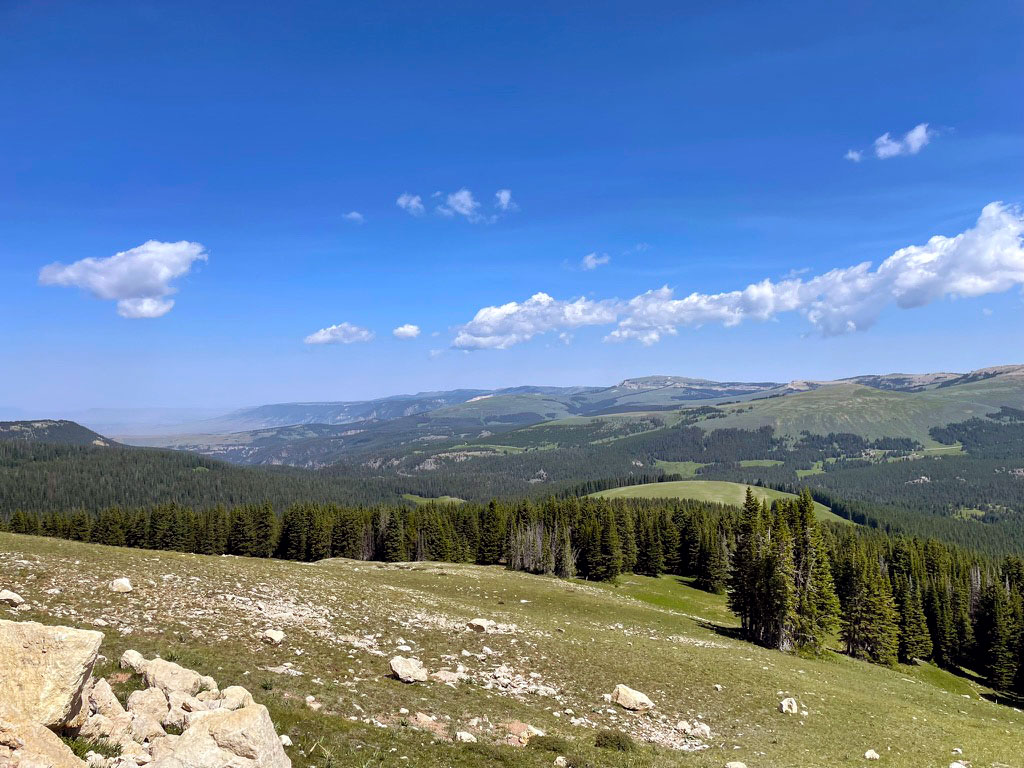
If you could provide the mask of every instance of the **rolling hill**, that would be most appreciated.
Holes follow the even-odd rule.
[[[72,421],[44,419],[42,420],[16,421],[0,422],[0,441],[18,441],[62,445],[109,447],[117,444],[113,441]]]
[[[594,493],[590,495],[605,498],[677,498],[718,503],[735,506],[741,506],[745,498],[746,490],[749,486],[759,500],[771,502],[777,499],[796,498],[794,494],[778,491],[773,489],[723,481],[674,481],[624,486]],[[832,513],[828,506],[815,502],[815,514],[820,520],[848,524],[847,520]]]

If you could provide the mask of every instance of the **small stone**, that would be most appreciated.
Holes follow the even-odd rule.
[[[129,579],[124,577],[120,577],[110,582],[109,587],[110,591],[117,593],[127,593],[133,591],[133,587]]]
[[[477,738],[473,734],[465,731],[460,731],[455,734],[456,741],[466,743],[477,743]]]
[[[289,747],[293,745],[293,743],[289,736],[283,733],[280,737],[280,741],[283,747]]]
[[[785,714],[797,714],[799,710],[798,704],[795,699],[791,697],[788,697],[779,702],[778,711]]]
[[[12,607],[16,608],[20,606],[25,602],[23,598],[15,592],[5,589],[0,592],[0,602]]]
[[[869,760],[875,761],[880,760],[880,754],[873,749],[868,749],[864,754],[864,759]]]
[[[496,626],[496,622],[492,620],[483,618],[475,618],[467,623],[467,628],[478,633],[486,633],[493,630]]]
[[[555,759],[553,764],[558,768],[567,768],[568,764],[567,758],[563,756],[559,755]]]
[[[280,645],[283,641],[285,637],[285,633],[283,631],[275,629],[268,629],[262,633],[261,637],[263,641],[274,645]]]
[[[740,761],[730,761],[725,764],[725,768],[747,768],[746,764]]]

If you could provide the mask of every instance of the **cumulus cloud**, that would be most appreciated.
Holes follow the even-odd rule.
[[[475,198],[472,192],[464,187],[446,196],[445,202],[437,207],[437,211],[442,215],[449,217],[460,215],[473,222],[484,221],[486,218],[479,211],[481,204]]]
[[[599,254],[595,252],[592,252],[583,257],[580,265],[583,270],[593,270],[600,266],[610,263],[611,257],[606,254]]]
[[[311,334],[304,339],[305,344],[348,344],[360,342],[368,342],[374,339],[374,333],[368,329],[351,324],[347,322],[343,322],[319,330]]]
[[[401,194],[396,201],[396,205],[410,214],[414,216],[422,215],[425,211],[425,207],[423,203],[422,198],[418,195],[413,195],[407,192]]]
[[[852,162],[857,163],[861,162],[864,153],[860,150],[849,149],[844,155],[844,159],[848,160]]]
[[[460,349],[505,349],[552,330],[564,331],[583,326],[608,324],[614,322],[617,316],[615,301],[593,301],[582,297],[571,301],[560,301],[544,293],[538,293],[523,302],[512,302],[499,306],[485,307],[479,310],[471,321],[458,329],[453,346]]]
[[[412,339],[418,337],[420,334],[421,330],[418,325],[410,324],[403,324],[393,329],[392,334],[399,339]]]
[[[495,207],[500,210],[506,212],[515,210],[519,207],[517,205],[513,200],[511,190],[507,189],[499,189],[495,194]]]
[[[364,222],[365,218],[360,212],[355,211],[351,211],[343,215],[343,218],[348,221],[355,223],[360,224]]]
[[[929,128],[929,123],[921,123],[910,130],[901,138],[894,139],[888,131],[874,141],[875,154],[881,160],[903,155],[913,155],[918,153],[922,148],[928,144],[935,134]]]
[[[504,349],[550,331],[561,333],[583,326],[618,324],[606,337],[607,341],[634,340],[649,346],[682,327],[697,327],[713,323],[732,328],[746,320],[770,321],[785,313],[799,312],[818,333],[829,336],[865,330],[873,326],[886,308],[914,309],[945,298],[974,297],[1003,292],[1024,285],[1024,214],[1018,209],[997,202],[986,205],[973,228],[952,237],[936,235],[923,244],[901,248],[874,268],[870,262],[832,270],[812,278],[790,277],[775,282],[767,278],[738,290],[712,294],[695,292],[677,299],[674,289],[664,286],[629,299],[559,301],[541,292],[526,301],[481,309],[471,321],[457,329],[454,346],[465,349],[495,348]]]
[[[189,273],[195,261],[207,261],[208,257],[202,244],[187,241],[165,242],[150,240],[137,247],[116,254],[108,258],[86,258],[70,264],[54,263],[42,268],[39,275],[39,282],[44,285],[76,286],[87,291],[97,298],[117,301],[117,311],[123,318],[156,318],[166,314],[174,307],[174,300],[167,298],[178,291],[171,282]]]

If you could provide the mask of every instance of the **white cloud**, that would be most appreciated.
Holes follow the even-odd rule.
[[[319,330],[311,334],[304,339],[305,344],[349,344],[359,342],[368,342],[374,339],[374,333],[368,329],[344,322],[339,324],[330,326]]]
[[[117,253],[109,258],[86,258],[67,265],[55,263],[42,268],[39,275],[39,282],[44,285],[77,286],[104,300],[117,300],[117,312],[125,318],[155,318],[167,314],[175,304],[169,297],[178,291],[171,282],[189,273],[195,261],[206,261],[208,257],[202,244],[187,241],[165,242],[151,240],[129,250]]]
[[[511,190],[507,189],[499,189],[495,194],[495,207],[502,211],[507,212],[517,210],[518,206],[513,200]]]
[[[860,150],[849,149],[844,155],[844,159],[857,163],[861,162],[864,153]]]
[[[552,330],[566,330],[589,325],[602,325],[614,322],[617,315],[614,301],[593,301],[582,297],[571,301],[559,301],[544,293],[537,293],[524,302],[510,302],[501,306],[485,307],[479,310],[471,321],[458,329],[452,346],[462,349],[481,349],[488,348],[505,349]]]
[[[397,206],[414,216],[418,216],[423,214],[425,210],[422,199],[419,195],[413,195],[407,192],[401,194],[396,201]]]
[[[480,204],[469,189],[464,187],[446,196],[444,204],[437,206],[437,211],[444,216],[450,217],[460,215],[473,222],[486,220],[479,212]]]
[[[682,328],[714,323],[731,328],[746,320],[770,321],[785,313],[798,312],[822,335],[829,336],[869,329],[887,307],[917,308],[945,298],[974,297],[1003,292],[1024,284],[1024,213],[998,202],[986,206],[973,227],[953,237],[933,236],[926,244],[899,249],[874,269],[870,262],[833,270],[811,278],[789,277],[777,282],[766,279],[737,290],[715,294],[693,293],[679,299],[667,285],[624,301],[616,299],[560,301],[540,292],[527,301],[480,309],[473,320],[459,328],[453,346],[465,349],[495,348],[504,349],[550,331],[565,332],[584,325],[618,325],[605,339],[611,341],[635,340],[650,345]]]
[[[418,325],[410,324],[404,324],[395,328],[394,328],[392,332],[394,336],[400,339],[412,339],[418,337],[420,334],[421,330]]]
[[[360,224],[364,222],[365,218],[362,214],[356,211],[351,211],[343,215],[343,218],[348,221]]]
[[[910,130],[900,139],[894,139],[888,131],[874,141],[875,154],[878,158],[883,159],[904,155],[913,155],[918,153],[923,147],[927,145],[936,133],[930,130],[928,123],[921,123]]]
[[[594,270],[599,266],[608,264],[611,260],[610,256],[606,254],[599,254],[595,252],[592,252],[583,257],[581,261],[581,268],[585,270]]]

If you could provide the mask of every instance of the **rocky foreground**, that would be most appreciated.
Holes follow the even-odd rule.
[[[0,708],[0,766],[23,768],[142,768],[285,768],[292,765],[282,746],[290,743],[287,736],[278,736],[266,707],[256,703],[247,689],[233,685],[220,690],[215,680],[161,658],[147,659],[131,649],[121,656],[120,665],[126,676],[138,675],[146,687],[132,692],[123,707],[107,680],[92,677],[103,638],[102,632],[24,622],[0,620],[0,658],[2,665]],[[86,740],[119,754],[111,757],[89,751],[86,761],[79,759],[59,735]]]

